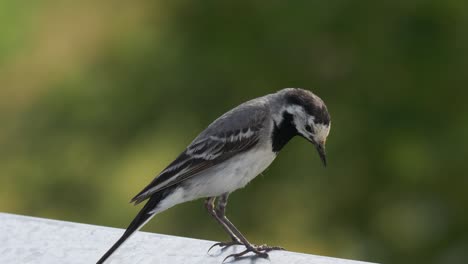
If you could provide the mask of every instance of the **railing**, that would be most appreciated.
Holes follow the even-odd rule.
[[[119,237],[123,233],[122,229],[113,228],[83,224],[1,213],[0,214],[0,264],[72,264],[95,263],[101,256]],[[227,255],[241,251],[242,247],[231,247],[222,252],[219,248],[214,249],[207,255],[207,249],[216,242],[142,232],[138,232],[119,249],[111,257],[107,263],[120,264],[179,264],[184,263],[197,264],[220,264]],[[285,251],[274,251],[269,253],[269,259],[253,258],[246,258],[238,260],[226,260],[225,263],[246,264],[262,263],[299,264],[366,264],[363,262],[304,254]]]

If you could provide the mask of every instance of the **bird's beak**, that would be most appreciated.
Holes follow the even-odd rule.
[[[322,142],[318,143],[314,142],[314,144],[316,148],[324,166],[325,168],[327,165],[326,155],[325,146],[325,142]]]

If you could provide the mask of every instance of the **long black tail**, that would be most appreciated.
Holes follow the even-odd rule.
[[[99,260],[96,264],[100,264],[104,263],[107,258],[117,249],[136,231],[154,214],[149,213],[156,208],[160,201],[166,197],[172,190],[172,189],[166,189],[154,194],[144,206],[127,228],[123,235],[119,239]]]

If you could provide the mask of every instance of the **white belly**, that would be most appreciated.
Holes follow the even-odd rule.
[[[257,148],[233,157],[223,163],[209,169],[205,172],[194,176],[187,181],[184,188],[178,188],[161,202],[155,212],[159,212],[180,203],[200,198],[219,196],[225,193],[229,193],[245,186],[254,178],[266,169],[272,163],[276,156],[271,150],[271,148]]]
[[[234,157],[222,164],[215,167],[204,175],[196,175],[197,179],[193,178],[192,184],[197,187],[193,189],[194,198],[203,197],[207,197],[218,196],[223,194],[232,192],[247,185],[250,181],[266,169],[272,162],[276,156],[269,147],[268,149],[255,149]],[[185,192],[191,193],[190,189]]]

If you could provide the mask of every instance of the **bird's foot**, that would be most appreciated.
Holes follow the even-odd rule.
[[[265,244],[259,246],[255,246],[257,250],[267,252],[274,250],[286,250],[282,247],[278,246],[269,246]]]
[[[235,245],[243,245],[240,241],[232,240],[234,241],[224,242],[220,242],[216,243],[209,248],[208,251],[209,253],[211,250],[211,249],[218,246],[221,247],[222,252],[223,251],[228,248]]]
[[[246,250],[242,251],[242,252],[229,255],[223,260],[223,263],[228,259],[232,257],[235,261],[241,258],[246,254],[250,252],[254,253],[256,255],[255,256],[263,258],[268,258],[269,256],[267,252],[274,250],[284,250],[284,248],[276,246],[272,246],[262,245],[259,246],[255,245],[246,245]]]

